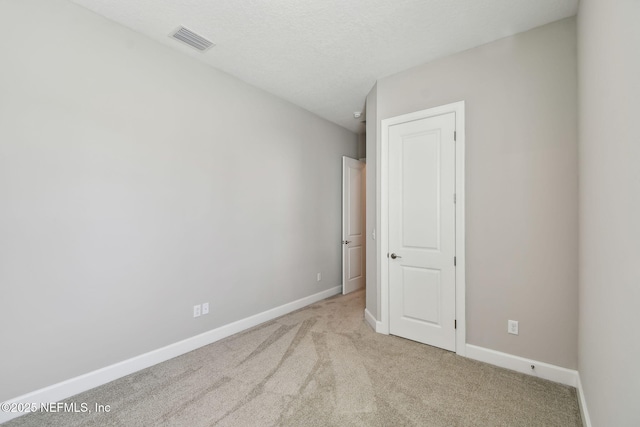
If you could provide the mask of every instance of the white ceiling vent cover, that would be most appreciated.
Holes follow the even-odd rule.
[[[184,27],[179,27],[178,30],[171,34],[171,37],[176,39],[198,50],[203,52],[210,48],[210,47],[214,46],[214,43],[203,37]]]

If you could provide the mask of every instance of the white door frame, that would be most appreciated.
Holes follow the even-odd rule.
[[[455,208],[456,234],[455,238],[456,250],[456,272],[455,279],[456,299],[455,303],[456,311],[456,354],[465,356],[466,341],[465,294],[465,149],[465,104],[463,100],[454,103],[381,120],[381,131],[380,148],[378,152],[377,173],[379,179],[377,196],[380,203],[377,208],[377,222],[376,227],[379,231],[379,236],[377,250],[378,266],[378,286],[380,290],[380,324],[376,331],[385,334],[389,334],[389,286],[388,243],[389,239],[388,218],[389,207],[388,196],[389,187],[388,166],[389,141],[388,136],[390,126],[410,121],[418,120],[449,113],[455,113],[456,132],[455,169],[455,178],[456,204]]]

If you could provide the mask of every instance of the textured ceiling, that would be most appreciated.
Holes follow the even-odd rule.
[[[366,95],[377,79],[423,63],[576,14],[578,0],[209,0],[71,0],[78,4],[274,94],[355,132],[362,131],[360,120],[353,119],[353,112],[363,110]],[[180,24],[212,40],[217,45],[203,54],[168,37]]]

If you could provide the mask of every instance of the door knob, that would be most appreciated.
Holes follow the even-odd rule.
[[[345,240],[344,239],[343,244],[347,245],[346,244],[352,243],[350,242],[352,241]]]
[[[403,258],[402,257],[397,255],[394,253],[393,253],[389,256],[393,259],[399,258]]]

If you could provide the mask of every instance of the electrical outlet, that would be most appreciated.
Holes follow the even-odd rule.
[[[193,308],[193,318],[201,316],[201,305],[194,305]]]
[[[207,315],[209,312],[209,303],[207,302],[202,304],[202,315]]]
[[[321,273],[318,272],[317,275],[317,281],[320,282],[321,280]]]
[[[519,333],[519,328],[518,321],[510,320],[508,320],[508,333],[511,334],[518,335]]]

